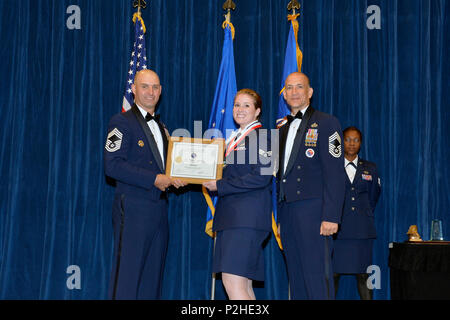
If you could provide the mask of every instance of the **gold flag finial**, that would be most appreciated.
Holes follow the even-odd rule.
[[[300,10],[300,5],[298,1],[296,0],[291,0],[288,4],[287,9],[290,10],[288,11],[293,10],[293,13],[291,14],[295,15],[296,13],[295,9]]]
[[[141,8],[144,9],[145,9],[147,5],[146,0],[134,0],[133,2],[133,6],[134,8],[138,8],[138,14],[142,13],[141,12]]]
[[[226,0],[224,4],[223,5],[223,9],[226,10],[227,10],[227,14],[225,15],[227,23],[228,22],[230,22],[231,16],[231,11],[229,10],[235,10],[236,6],[234,2],[231,0]]]

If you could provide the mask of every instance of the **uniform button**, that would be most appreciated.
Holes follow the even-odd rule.
[[[352,197],[352,201],[355,201],[355,199],[356,198]]]
[[[297,191],[297,195],[300,195],[300,191]]]
[[[152,161],[149,161],[149,164],[152,164]]]
[[[297,168],[299,171],[301,168],[300,164]]]
[[[300,182],[301,179],[299,178],[298,177],[297,182]]]
[[[283,179],[282,182],[285,183],[286,183],[286,179]]]
[[[350,189],[353,191],[356,189],[353,187]]]
[[[355,211],[355,207],[352,207],[352,211]]]

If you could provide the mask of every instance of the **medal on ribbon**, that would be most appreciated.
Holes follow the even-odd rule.
[[[232,140],[233,136],[230,137],[230,141],[227,146],[227,150],[226,151],[225,156],[227,156],[233,151],[237,149],[237,147],[241,141],[243,141],[246,136],[252,131],[263,126],[262,125],[259,121],[256,121],[248,125],[241,133],[237,132],[233,139]]]

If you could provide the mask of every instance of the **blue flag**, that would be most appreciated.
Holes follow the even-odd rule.
[[[279,127],[284,117],[291,113],[286,103],[283,97],[284,86],[286,78],[293,72],[301,72],[302,56],[302,52],[301,52],[297,42],[298,32],[298,22],[296,19],[298,15],[289,15],[288,18],[291,22],[291,25],[288,38],[287,43],[283,73],[281,83],[281,88],[279,100],[277,119],[277,126]]]
[[[129,69],[127,73],[127,80],[126,87],[123,100],[122,109],[123,112],[128,111],[134,103],[134,97],[132,92],[131,87],[133,83],[136,72],[140,71],[147,68],[147,63],[146,50],[145,39],[144,35],[146,31],[145,24],[139,13],[135,13],[133,17],[133,21],[135,24],[135,38],[130,60],[129,65]]]
[[[209,123],[209,129],[217,129],[222,133],[222,137],[226,139],[226,130],[236,130],[237,128],[233,118],[233,110],[234,98],[237,92],[234,60],[233,47],[233,40],[234,28],[231,23],[227,23],[224,28],[224,41],[222,55],[222,59],[213,103]],[[211,197],[206,189],[203,186],[203,193],[208,205],[205,232],[212,237],[214,236],[212,230],[212,224],[214,216],[217,197]]]
[[[288,18],[291,23],[286,49],[284,67],[281,86],[276,124],[278,128],[282,126],[287,122],[286,117],[291,112],[285,101],[283,95],[285,80],[292,72],[301,72],[302,59],[303,57],[297,42],[299,24],[297,20],[298,14],[294,15],[289,15]],[[277,203],[276,180],[274,176],[272,184],[272,201],[273,205],[272,228],[279,246],[282,250],[281,240],[277,228]]]

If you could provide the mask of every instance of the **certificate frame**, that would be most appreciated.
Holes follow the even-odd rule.
[[[191,184],[202,184],[203,182],[217,180],[222,178],[224,156],[225,142],[224,138],[210,139],[206,139],[179,137],[170,137],[169,141],[166,166],[166,175],[172,178],[180,179],[182,181]],[[189,163],[184,155],[194,149],[192,153],[199,161],[193,160],[192,164]],[[207,165],[201,165],[201,159],[207,159]],[[204,175],[201,174],[202,168],[205,173]],[[202,154],[198,155],[199,151]]]

